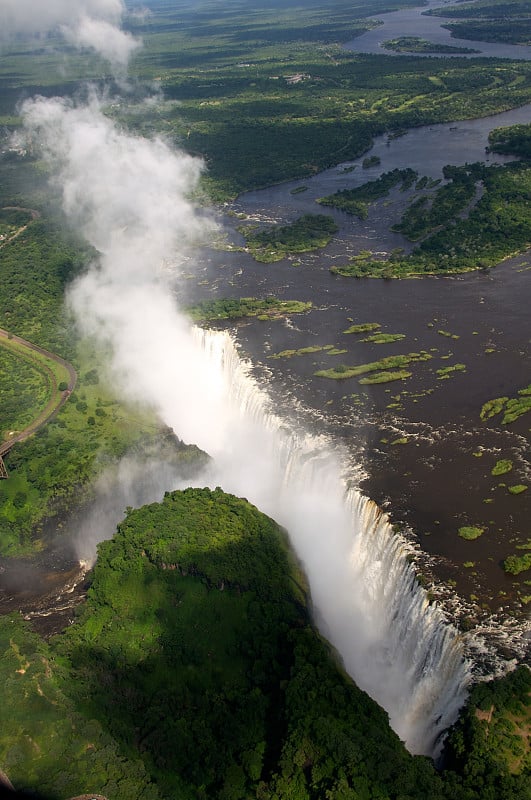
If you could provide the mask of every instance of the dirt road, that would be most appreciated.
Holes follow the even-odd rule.
[[[39,368],[46,373],[52,387],[52,395],[46,406],[30,425],[0,444],[0,458],[9,451],[15,443],[23,441],[54,417],[67,400],[74,388],[77,380],[77,374],[73,366],[67,361],[43,348],[6,331],[0,328],[0,346],[2,346],[2,340],[13,342],[25,348],[31,353],[38,353],[63,366],[67,371],[69,376],[67,389],[60,392],[58,386],[57,379],[52,369],[43,364],[39,364]]]

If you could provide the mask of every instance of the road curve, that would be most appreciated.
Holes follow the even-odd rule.
[[[52,419],[66,402],[77,382],[77,374],[74,368],[69,362],[37,345],[23,339],[0,328],[0,339],[12,341],[24,347],[28,350],[41,354],[61,365],[67,370],[69,378],[67,389],[59,394],[56,376],[50,368],[45,365],[38,365],[49,377],[53,389],[52,397],[43,410],[30,425],[6,441],[0,444],[0,458],[9,451],[15,443],[23,441]]]

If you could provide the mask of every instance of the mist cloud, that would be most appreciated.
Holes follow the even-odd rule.
[[[2,0],[0,7],[0,40],[6,40],[18,34],[36,36],[59,30],[69,42],[80,48],[90,47],[111,62],[114,68],[121,69],[125,68],[133,51],[140,46],[140,42],[128,33],[121,30],[120,25],[125,8],[123,0]]]
[[[222,433],[214,416],[219,385],[199,353],[188,320],[178,313],[164,267],[178,256],[191,255],[195,246],[215,231],[214,220],[196,207],[190,196],[196,189],[204,165],[201,160],[171,149],[163,140],[140,138],[121,130],[104,114],[97,97],[90,104],[79,107],[61,99],[38,98],[25,103],[23,110],[26,131],[39,143],[62,194],[63,209],[74,226],[100,254],[98,261],[69,288],[68,299],[83,333],[98,337],[111,348],[114,379],[129,398],[151,405],[182,438],[206,448],[215,447]]]

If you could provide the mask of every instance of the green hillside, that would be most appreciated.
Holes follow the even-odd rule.
[[[35,789],[56,800],[87,791],[103,793],[112,800],[198,798],[279,800],[448,799],[527,798],[528,759],[505,738],[505,750],[492,746],[487,735],[471,726],[475,705],[452,735],[451,770],[438,774],[428,758],[411,756],[389,727],[386,713],[346,676],[329,645],[317,634],[309,619],[306,580],[288,548],[283,530],[246,501],[216,490],[190,489],[165,495],[164,501],[129,513],[112,541],[102,543],[87,602],[74,625],[46,644],[14,616],[0,619],[0,676],[4,690],[1,708],[0,765],[18,788]],[[524,668],[498,692],[502,729],[508,708],[519,730],[529,723],[530,671]],[[487,687],[479,701],[491,705]]]

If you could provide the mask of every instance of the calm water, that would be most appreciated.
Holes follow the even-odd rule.
[[[453,38],[449,31],[441,25],[454,21],[453,19],[424,15],[426,10],[455,4],[438,0],[430,0],[427,4],[419,8],[407,9],[375,16],[382,24],[345,45],[347,49],[360,53],[400,55],[381,47],[383,42],[405,36],[416,36],[434,43],[469,48],[479,51],[474,54],[454,54],[454,57],[465,57],[469,58],[490,57],[524,60],[531,58],[531,47],[516,45],[491,43]]]

